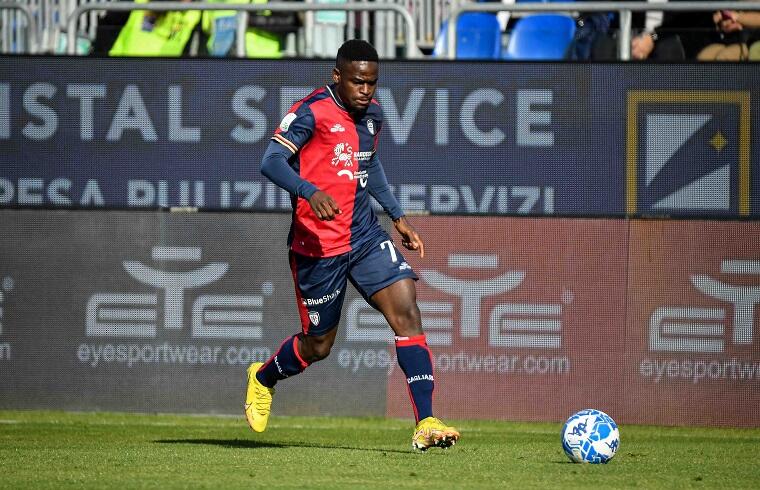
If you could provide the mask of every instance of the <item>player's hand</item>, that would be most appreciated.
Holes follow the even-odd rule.
[[[716,23],[722,32],[729,33],[743,30],[743,25],[739,21],[739,13],[736,11],[724,10],[716,13],[719,17],[717,19]],[[715,16],[713,20],[716,20]]]
[[[631,40],[631,55],[633,59],[640,60],[647,59],[654,49],[654,41],[648,33],[642,33]]]
[[[402,245],[409,250],[418,250],[421,258],[424,258],[424,246],[423,242],[418,234],[411,224],[407,221],[405,217],[402,217],[395,221],[394,222],[394,226],[402,238]]]
[[[323,191],[317,190],[308,200],[309,203],[313,211],[320,220],[333,220],[337,214],[341,214],[341,211],[338,205],[332,197]]]

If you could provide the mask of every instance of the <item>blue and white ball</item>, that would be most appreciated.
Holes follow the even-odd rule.
[[[586,409],[573,414],[564,424],[561,435],[563,449],[570,460],[576,463],[589,463],[596,464],[609,462],[615,455],[620,443],[620,439],[618,427],[614,420],[604,412],[593,409]]]

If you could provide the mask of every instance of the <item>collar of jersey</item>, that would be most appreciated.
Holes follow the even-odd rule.
[[[347,108],[342,103],[337,95],[337,92],[335,88],[335,84],[330,84],[325,87],[336,104],[342,109],[347,112],[348,112]]]

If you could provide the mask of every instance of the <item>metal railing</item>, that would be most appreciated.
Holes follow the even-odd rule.
[[[666,2],[662,3],[638,2],[586,2],[526,3],[511,4],[491,3],[473,3],[462,5],[452,10],[449,19],[446,42],[447,48],[446,55],[448,59],[456,59],[456,31],[457,21],[460,15],[467,12],[487,12],[494,13],[503,11],[516,12],[615,12],[619,13],[620,34],[618,38],[618,52],[621,60],[626,61],[630,59],[631,34],[631,24],[632,12],[645,11],[706,11],[729,10],[760,10],[760,1],[730,1],[728,2]]]
[[[35,53],[37,44],[36,39],[36,34],[37,30],[36,25],[36,20],[32,8],[28,5],[12,2],[0,2],[0,10],[12,9],[21,12],[26,18],[28,28],[25,30],[27,47],[29,53]]]
[[[271,2],[265,4],[191,3],[172,1],[167,2],[134,4],[135,3],[93,3],[80,5],[70,14],[67,20],[67,54],[76,54],[76,23],[80,16],[87,12],[96,10],[119,11],[189,11],[193,10],[206,11],[228,11],[233,10],[241,12],[247,15],[238,15],[236,37],[236,56],[245,57],[245,44],[244,40],[248,12],[270,11],[275,12],[328,11],[391,11],[401,15],[406,24],[406,48],[407,58],[420,58],[420,53],[417,47],[415,23],[411,13],[400,5],[380,2],[361,4],[320,4]]]
[[[419,42],[430,44],[429,36],[434,35],[435,27],[448,14],[450,21],[446,42],[448,59],[456,59],[457,21],[460,15],[469,12],[514,12],[525,13],[548,12],[617,12],[620,17],[620,33],[618,37],[618,53],[621,60],[630,60],[631,32],[631,12],[650,11],[714,11],[723,9],[732,10],[760,10],[760,1],[694,2],[575,2],[502,4],[498,3],[462,3],[463,0],[448,0],[444,7],[439,6],[431,0],[411,0],[403,5],[429,6],[427,13],[436,12],[427,19],[416,18],[404,7],[397,3],[366,3],[360,0],[356,3],[336,4],[295,3],[243,4],[216,4],[173,2],[143,4],[102,2],[88,3],[72,9],[76,2],[68,2],[60,13],[72,12],[67,18],[61,18],[61,24],[66,20],[66,51],[70,54],[76,53],[77,26],[82,15],[88,11],[93,29],[97,11],[127,11],[140,10],[159,11],[182,10],[235,10],[242,13],[238,17],[238,40],[244,35],[247,13],[265,10],[285,12],[290,11],[341,11],[352,12],[361,11],[363,16],[386,11],[389,20],[399,14],[405,26],[405,47],[408,58],[420,57]],[[5,19],[7,10],[16,10],[18,16],[15,30],[6,29],[0,33],[3,37],[0,41],[15,41],[16,51],[34,53],[41,50],[39,27],[33,3],[0,1],[0,8]],[[236,56],[245,56],[245,42],[238,42]],[[367,28],[364,16],[362,20],[362,33]],[[349,16],[349,28],[354,24]],[[3,42],[2,46],[9,46],[11,42]],[[426,40],[420,41],[418,36],[424,36]]]

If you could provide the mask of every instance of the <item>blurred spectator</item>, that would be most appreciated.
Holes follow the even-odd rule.
[[[110,56],[181,56],[188,49],[188,43],[201,17],[200,11],[173,11],[165,12],[135,11],[131,12],[126,23],[121,29],[117,38],[108,52]],[[148,0],[135,0],[135,3],[148,3]],[[181,0],[186,3],[192,0]]]
[[[576,22],[576,29],[573,40],[568,49],[566,57],[573,60],[588,60],[593,61],[614,60],[618,59],[618,50],[616,38],[616,34],[619,29],[619,20],[616,12],[579,12]],[[605,1],[603,0],[587,0],[592,2]]]
[[[697,54],[707,45],[721,40],[716,30],[710,13],[703,11],[651,11],[646,14],[643,32],[633,38],[631,45],[631,57],[636,60],[651,59],[669,61],[675,61],[687,59],[696,59]],[[653,3],[664,3],[665,0],[648,0]]]
[[[722,38],[722,42],[710,44],[699,52],[697,59],[701,61],[740,61],[750,59],[758,59],[757,52],[760,48],[760,12],[752,12],[723,10],[713,13],[713,21]],[[750,58],[750,48],[752,44],[754,58]]]
[[[576,28],[573,39],[568,48],[566,55],[567,59],[583,61],[617,60],[617,46],[612,34],[616,18],[615,14],[603,12],[580,13],[580,15],[576,20]]]
[[[91,55],[97,55],[106,56],[114,44],[122,29],[129,19],[130,12],[124,11],[115,11],[106,11],[105,15],[98,20],[95,39],[93,41]]]
[[[298,14],[294,12],[279,12],[262,11],[258,12],[250,12],[248,18],[248,25],[245,36],[246,56],[250,58],[281,58],[283,49],[284,37],[288,33],[297,31],[300,25]],[[217,57],[234,56],[235,50],[237,12],[229,9],[229,11],[204,11],[202,18],[202,41],[199,53]],[[213,2],[233,4],[247,3],[260,4],[267,3],[267,0],[207,0]]]

